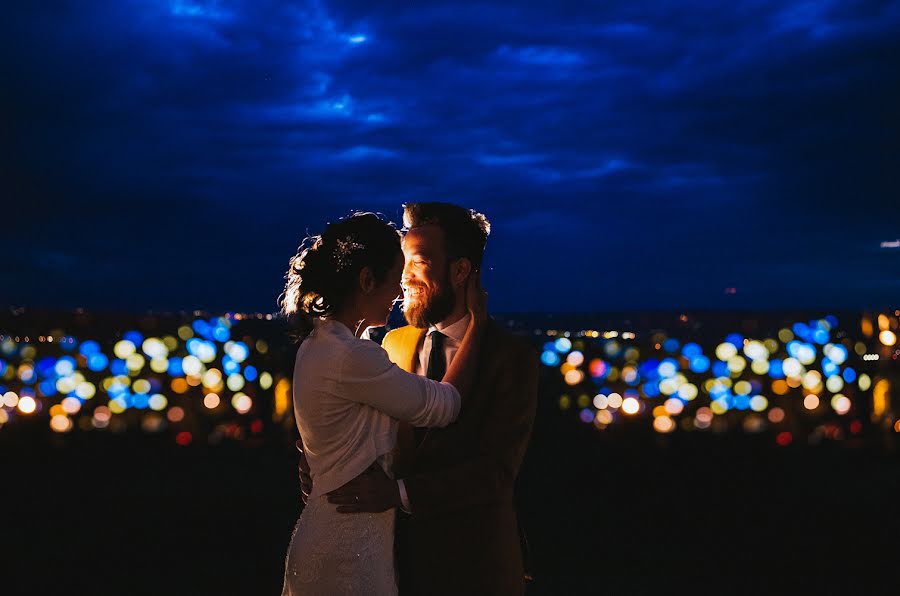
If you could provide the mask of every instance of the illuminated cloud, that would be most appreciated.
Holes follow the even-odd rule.
[[[430,2],[376,7],[362,2],[115,2],[106,0],[69,10],[19,2],[7,17],[18,26],[0,41],[4,79],[18,82],[3,104],[13,123],[8,139],[17,234],[0,239],[2,253],[21,255],[22,237],[33,247],[0,280],[14,302],[140,308],[271,307],[290,253],[305,233],[354,208],[376,209],[396,218],[402,201],[429,199],[459,201],[487,212],[495,224],[490,249],[497,259],[492,300],[498,309],[542,309],[562,282],[571,288],[570,309],[773,305],[799,295],[819,296],[823,306],[851,306],[860,296],[834,279],[858,278],[873,301],[886,302],[898,288],[882,253],[858,249],[897,235],[888,218],[873,216],[889,209],[897,193],[883,173],[894,168],[889,143],[900,135],[893,112],[900,99],[900,52],[896,40],[900,9],[896,3],[769,2],[747,7],[699,0],[640,8],[623,1],[594,6]],[[744,235],[802,246],[828,245],[827,231],[840,224],[844,256],[825,265],[816,253],[790,254],[733,241],[735,221]],[[240,236],[244,228],[265,229],[265,238],[243,243],[224,268],[214,251],[183,252],[198,233],[199,221],[223,238]],[[631,274],[613,267],[605,280],[575,272],[622,261],[660,271],[660,278],[626,285]],[[514,222],[524,209],[541,221],[579,222],[536,241]],[[116,238],[139,227],[160,232],[155,244],[116,244]],[[602,232],[602,249],[589,249],[566,233],[586,227]],[[231,291],[225,295],[199,280],[196,270],[221,270]],[[684,284],[684,263],[702,263],[706,276],[695,284]],[[72,291],[53,296],[45,292],[47,274]],[[547,273],[519,283],[517,275],[523,268]],[[566,244],[565,264],[548,245]],[[660,251],[684,255],[681,259],[660,260]],[[784,261],[806,273],[785,275]],[[171,279],[171,287],[160,289],[151,280]],[[738,287],[728,299],[722,288]]]

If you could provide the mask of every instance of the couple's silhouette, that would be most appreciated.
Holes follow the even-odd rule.
[[[322,234],[306,239],[291,261],[281,306],[296,325],[301,342],[297,353],[293,382],[295,415],[302,442],[301,479],[306,505],[297,523],[287,556],[283,594],[438,594],[521,594],[524,590],[523,566],[513,493],[514,483],[531,434],[537,399],[537,357],[531,348],[493,323],[488,316],[479,272],[490,227],[482,214],[448,203],[417,203],[404,206],[404,234],[378,215],[359,212],[328,225]],[[389,332],[380,346],[367,338],[366,328],[383,326],[402,289],[404,314],[409,325]]]

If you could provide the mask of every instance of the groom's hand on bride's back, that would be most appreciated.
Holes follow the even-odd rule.
[[[296,441],[296,446],[300,454],[299,465],[298,463],[300,481],[301,497],[304,505],[307,501],[312,488],[312,482],[309,465],[303,450],[303,445],[301,440]]]
[[[368,512],[375,513],[401,506],[401,499],[397,482],[389,477],[377,463],[373,463],[370,467],[358,476],[341,487],[327,494],[330,503],[338,505],[337,511],[341,513],[351,513]]]

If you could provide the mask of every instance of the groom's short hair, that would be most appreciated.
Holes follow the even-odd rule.
[[[448,260],[465,257],[471,261],[474,267],[480,267],[483,257],[487,238],[490,233],[490,224],[484,214],[454,204],[439,202],[423,202],[404,205],[403,223],[406,230],[427,225],[435,225],[443,230]]]

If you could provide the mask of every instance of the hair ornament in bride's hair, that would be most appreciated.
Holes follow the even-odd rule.
[[[356,241],[351,235],[347,235],[344,239],[337,239],[333,255],[337,271],[342,271],[351,265],[353,252],[365,249],[365,245]]]

